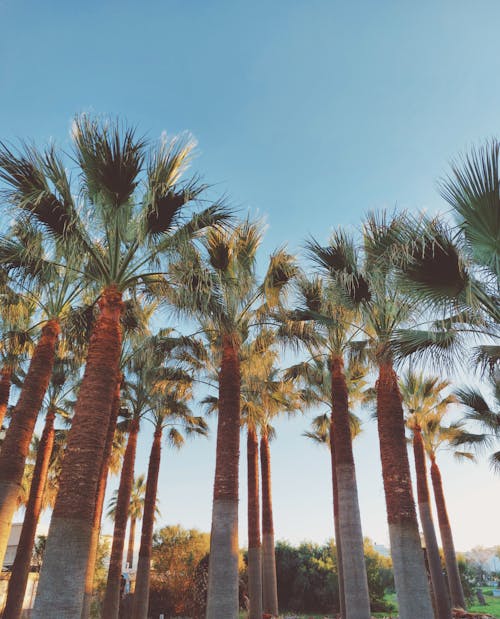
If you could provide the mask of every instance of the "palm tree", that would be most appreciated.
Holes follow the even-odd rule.
[[[278,303],[280,294],[296,271],[291,257],[281,250],[272,255],[266,275],[259,285],[255,271],[257,249],[261,240],[261,234],[258,226],[247,221],[238,225],[230,232],[211,230],[203,240],[205,252],[191,251],[171,270],[170,279],[173,283],[169,299],[182,312],[198,320],[202,328],[219,349],[218,378],[218,419],[215,478],[214,486],[207,611],[207,619],[236,616],[238,611],[238,475],[240,424],[241,344],[246,338],[250,327],[257,324],[270,308]]]
[[[339,518],[339,499],[334,440],[335,425],[330,412],[316,417],[312,420],[312,430],[303,434],[319,444],[327,445],[330,451],[334,524],[339,591],[340,613],[342,617],[346,617],[342,549],[342,542]],[[328,361],[320,358],[316,358],[312,360],[292,367],[288,369],[286,377],[299,379],[304,386],[304,396],[309,406],[323,404],[331,410],[332,406],[331,381],[330,367]],[[357,362],[347,366],[346,373],[346,383],[348,388],[349,410],[352,410],[353,405],[364,398],[366,368],[361,368]],[[352,441],[361,431],[361,425],[358,417],[350,411],[349,416],[350,431]]]
[[[0,429],[2,428],[9,401],[11,386],[16,372],[22,364],[27,356],[33,352],[33,344],[30,332],[30,326],[33,326],[33,315],[36,309],[36,305],[28,299],[17,293],[8,286],[4,286],[4,290],[0,294],[2,305],[2,320],[1,331],[3,335],[0,345],[1,364],[0,377]]]
[[[438,451],[450,447],[454,448],[458,444],[464,444],[464,425],[460,422],[446,426],[441,423],[446,410],[439,410],[428,416],[421,425],[421,432],[425,451],[431,462],[431,476],[437,512],[443,550],[452,605],[461,608],[466,607],[460,577],[451,527],[447,511],[440,470],[437,461]],[[474,459],[471,453],[454,449],[456,457],[460,459]]]
[[[13,514],[15,513],[17,497],[30,444],[36,422],[52,373],[61,326],[70,314],[72,304],[81,290],[72,272],[62,267],[55,267],[48,262],[46,255],[46,245],[34,230],[27,226],[21,231],[17,228],[13,229],[12,236],[0,238],[0,259],[13,276],[17,275],[17,283],[30,303],[36,304],[39,314],[37,327],[41,327],[40,336],[35,347],[10,424],[7,430],[0,455],[0,563],[4,557]],[[0,178],[1,176],[1,152],[0,154]]]
[[[145,491],[146,484],[145,475],[141,474],[135,478],[131,490],[128,517],[130,521],[126,563],[128,568],[131,569],[133,564],[133,558],[136,526],[137,520],[141,520],[143,515]],[[115,490],[109,502],[107,515],[113,520],[115,519],[118,494],[118,490]]]
[[[109,472],[119,473],[125,454],[125,431],[124,424],[117,425],[117,421],[120,415],[126,416],[127,410],[121,407],[121,394],[124,383],[124,372],[128,363],[148,340],[149,330],[149,321],[158,304],[153,303],[140,304],[135,297],[125,302],[121,320],[124,338],[120,359],[119,368],[103,456],[96,494],[92,535],[86,573],[85,591],[81,619],[87,619],[90,615],[94,586],[95,560],[96,562],[103,509],[108,476]],[[82,342],[83,346],[89,342]]]
[[[120,319],[123,306],[123,295],[133,287],[140,285],[152,288],[161,284],[166,265],[162,266],[160,256],[167,260],[178,245],[208,226],[227,220],[227,211],[217,204],[185,219],[186,208],[204,189],[194,182],[180,184],[180,177],[189,159],[193,146],[177,139],[148,150],[145,141],[136,137],[134,130],[112,123],[81,116],[75,120],[73,134],[74,157],[81,171],[82,188],[72,186],[65,170],[65,163],[53,147],[41,152],[30,146],[15,154],[3,144],[0,154],[0,176],[11,187],[10,200],[26,217],[52,236],[59,251],[67,257],[77,255],[84,266],[78,274],[97,289],[99,313],[93,325],[83,380],[79,391],[56,503],[49,533],[34,615],[80,616],[93,526],[96,491],[100,474],[107,430],[116,384],[121,345]],[[76,208],[73,195],[83,195],[85,199],[83,212]],[[73,558],[69,566],[65,558],[69,552]]]
[[[343,293],[343,301],[347,308],[358,308],[362,315],[362,332],[365,340],[357,342],[360,348],[365,344],[378,368],[378,379],[376,384],[378,429],[391,549],[400,615],[401,619],[432,619],[433,613],[427,577],[421,548],[406,446],[404,419],[401,397],[394,367],[394,355],[393,340],[398,330],[410,322],[413,306],[395,285],[393,273],[383,251],[393,235],[393,228],[400,225],[397,218],[388,221],[383,217],[370,216],[364,226],[363,237],[363,263],[353,242],[346,234],[339,232],[334,233],[328,246],[323,247],[314,241],[310,243],[311,256],[322,270]]]
[[[56,361],[50,384],[46,396],[46,415],[44,428],[37,449],[36,461],[32,472],[29,496],[18,546],[11,574],[3,617],[16,619],[20,616],[30,569],[31,561],[39,517],[47,499],[47,486],[50,482],[49,475],[49,467],[56,465],[57,473],[52,472],[52,480],[56,480],[60,471],[61,447],[61,439],[55,444],[56,432],[54,424],[57,415],[67,422],[70,416],[65,406],[66,397],[73,388],[72,380],[78,366],[74,367],[70,360],[59,357]],[[56,491],[52,496],[52,505],[55,498]],[[59,450],[54,451],[55,446],[59,446]],[[59,461],[54,464],[54,456]]]
[[[448,406],[456,400],[450,395],[444,396],[442,391],[449,388],[449,382],[435,377],[425,377],[410,370],[400,379],[400,387],[407,418],[406,423],[411,432],[417,482],[418,508],[425,541],[436,611],[439,617],[451,617],[450,601],[442,569],[438,544],[432,516],[427,477],[426,455],[422,433],[422,429],[429,418],[446,413]],[[452,604],[457,607],[464,607],[463,592],[461,599],[452,598]]]
[[[129,568],[133,569],[133,562],[134,548],[136,524],[138,520],[142,520],[143,515],[146,485],[145,475],[143,474],[135,478],[131,493],[129,509],[130,526],[129,531],[129,539],[127,549],[127,556],[126,561]]]
[[[295,312],[295,317],[302,319],[316,319],[323,336],[323,347],[328,359],[329,400],[331,408],[331,451],[335,474],[334,486],[338,499],[337,509],[339,534],[337,541],[341,550],[341,576],[338,584],[344,589],[340,597],[344,601],[346,617],[370,617],[370,602],[364,554],[363,537],[361,525],[355,468],[352,446],[348,396],[348,383],[344,367],[344,356],[355,347],[352,343],[361,331],[355,325],[357,317],[355,311],[349,310],[343,305],[341,296],[332,284],[327,286],[318,278],[310,280],[302,278],[298,284],[300,299],[305,307]],[[317,251],[318,247],[313,241],[309,247],[314,260],[318,259]],[[301,369],[298,365],[299,374],[302,369],[306,376],[311,367],[306,366]],[[349,553],[343,553],[341,548],[349,548]]]
[[[271,475],[271,460],[270,441],[275,437],[275,431],[271,423],[277,416],[284,413],[291,414],[303,409],[305,405],[302,395],[302,391],[297,389],[292,383],[283,380],[277,368],[271,367],[266,378],[259,388],[260,392],[259,397],[261,410],[260,433],[260,455],[262,486],[262,572],[263,612],[278,616],[278,603],[273,510]]]
[[[163,432],[167,428],[169,444],[179,449],[185,441],[181,429],[188,435],[193,434],[207,435],[207,427],[203,418],[193,416],[186,403],[191,397],[191,380],[187,375],[180,379],[172,380],[172,376],[164,373],[163,377],[153,398],[153,404],[150,417],[155,427],[149,462],[142,529],[132,614],[132,619],[147,619],[152,548],[153,530],[155,518],[158,481],[161,457],[161,443]]]

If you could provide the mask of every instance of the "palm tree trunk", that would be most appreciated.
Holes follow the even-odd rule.
[[[0,566],[4,559],[11,527],[12,518],[17,508],[17,500],[22,479],[25,463],[37,418],[51,377],[60,327],[57,321],[51,319],[44,326],[32,358],[29,367],[19,399],[16,406],[0,452]]]
[[[160,425],[155,432],[149,460],[147,481],[146,486],[140,546],[134,595],[132,619],[147,619],[148,614],[149,590],[153,532],[155,517],[156,501],[161,455],[161,447],[162,429]]]
[[[247,471],[248,479],[247,483],[248,489],[248,588],[250,605],[248,619],[262,619],[262,556],[260,530],[259,472],[259,445],[255,428],[249,426],[247,433]]]
[[[88,619],[90,616],[91,606],[93,595],[95,569],[103,509],[109,470],[109,465],[113,447],[113,440],[120,408],[120,398],[121,386],[123,378],[120,373],[116,383],[116,388],[113,401],[111,416],[106,437],[106,441],[100,475],[97,490],[92,535],[86,574],[85,589],[81,619]]]
[[[241,382],[239,342],[236,335],[223,335],[221,365],[219,375],[219,409],[217,435],[216,458],[208,582],[206,619],[237,619],[239,605],[238,584],[238,484],[240,427],[240,396]]]
[[[465,601],[457,561],[452,532],[447,511],[445,499],[443,490],[441,474],[435,458],[431,458],[431,476],[436,504],[444,556],[451,598],[452,606],[458,608],[465,608]]]
[[[333,437],[334,428],[332,422],[330,425],[330,445],[332,476],[333,500],[334,527],[337,562],[337,571],[339,590],[339,597],[340,615],[342,619],[345,619],[345,600],[343,576],[343,567],[340,528],[338,509],[339,498],[338,493],[338,488],[336,470],[336,462]]]
[[[18,546],[9,582],[7,598],[3,615],[3,619],[18,619],[21,615],[24,597],[30,569],[31,560],[38,522],[42,507],[43,495],[47,478],[55,434],[54,425],[55,412],[50,410],[47,414],[44,429],[39,444],[30,490],[29,497]]]
[[[400,619],[433,619],[433,612],[423,554],[421,546],[413,496],[405,434],[404,414],[396,375],[390,362],[384,361],[379,364],[379,376],[377,384],[377,406],[378,428],[383,477],[392,556]]]
[[[271,476],[271,466],[269,442],[267,433],[263,432],[261,436],[260,448],[261,464],[262,488],[262,545],[263,580],[262,584],[263,590],[263,612],[278,616],[278,602],[274,534],[272,499]]]
[[[120,604],[120,582],[122,570],[126,531],[130,504],[130,500],[134,479],[134,469],[139,427],[139,419],[132,419],[121,473],[116,506],[114,528],[108,575],[103,607],[103,616],[109,619],[118,619]]]
[[[136,522],[136,518],[131,518],[128,543],[127,552],[127,557],[126,562],[131,570],[133,566],[134,544],[135,538]]]
[[[345,601],[345,619],[371,619],[370,602],[366,569],[364,555],[364,550],[354,460],[353,456],[348,404],[348,394],[342,357],[336,356],[331,359],[331,387],[334,452],[336,461],[336,473],[338,492],[339,526],[340,530],[341,547],[350,550],[342,555],[342,565]]]
[[[12,369],[8,366],[4,366],[1,371],[0,388],[0,430],[2,427],[3,421],[7,410],[10,393],[12,373]]]
[[[420,427],[416,426],[413,432],[413,446],[417,484],[418,506],[426,547],[437,619],[451,619],[451,609],[449,597],[441,565],[441,561],[437,539],[431,511],[427,475],[424,445]]]
[[[100,479],[107,431],[102,432],[109,427],[112,405],[115,392],[121,347],[121,327],[120,320],[122,309],[121,293],[111,286],[104,291],[99,302],[100,313],[93,327],[84,375],[78,396],[62,467],[59,490],[50,526],[33,614],[34,619],[53,617],[60,619],[79,619],[81,615],[93,528],[98,483]]]

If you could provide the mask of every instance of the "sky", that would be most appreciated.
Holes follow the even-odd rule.
[[[311,234],[323,243],[335,226],[357,228],[367,211],[382,208],[425,209],[432,213],[447,210],[435,187],[438,179],[448,171],[450,160],[487,137],[498,136],[500,95],[498,41],[500,5],[496,0],[387,1],[277,0],[273,2],[230,0],[64,1],[0,0],[0,140],[31,139],[38,144],[52,140],[67,149],[72,118],[82,112],[118,116],[132,123],[151,139],[189,131],[199,143],[193,167],[211,186],[215,196],[224,194],[241,212],[264,217],[268,227],[261,256],[284,244],[297,253]],[[328,454],[302,437],[311,416],[278,423],[278,436],[272,447],[276,537],[295,543],[304,539],[322,542],[333,535],[331,489]],[[159,492],[162,522],[209,530],[215,447],[215,432],[209,440],[194,440],[178,453],[164,449]],[[443,454],[443,475],[457,549],[498,544],[499,481],[484,462],[457,464],[449,454]],[[355,444],[363,533],[382,545],[388,543],[376,428],[365,412],[365,430]],[[151,432],[146,428],[141,438],[136,472],[146,472]],[[242,494],[240,504],[240,543],[246,544],[245,462],[242,457]]]

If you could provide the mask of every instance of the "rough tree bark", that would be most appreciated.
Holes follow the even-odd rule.
[[[0,452],[0,565],[3,564],[12,522],[12,518],[17,508],[17,500],[24,470],[25,463],[36,422],[51,377],[55,356],[55,351],[60,330],[58,322],[50,319],[44,326],[29,366],[25,380]]]
[[[237,619],[239,603],[238,596],[238,481],[240,426],[240,390],[241,382],[239,341],[236,335],[224,334],[222,345],[222,357],[219,375],[219,408],[217,434],[216,461],[213,502],[206,619]]]
[[[391,548],[400,619],[433,619],[434,615],[430,595],[429,586],[419,534],[411,482],[409,463],[406,445],[404,417],[401,398],[396,375],[390,362],[386,361],[379,364],[379,375],[377,383],[377,408],[378,428],[384,487]]]
[[[86,576],[91,545],[98,483],[101,475],[104,450],[116,385],[121,348],[121,328],[120,319],[123,305],[120,292],[113,286],[104,291],[99,302],[100,312],[92,331],[85,370],[76,405],[72,426],[70,431],[61,474],[59,491],[51,521],[33,614],[34,619],[53,617],[60,619],[80,619],[85,591]]]

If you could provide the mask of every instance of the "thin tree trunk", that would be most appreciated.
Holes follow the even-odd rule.
[[[131,570],[133,567],[134,543],[135,539],[136,522],[136,518],[131,518],[128,543],[127,550],[127,557],[126,562]]]
[[[455,551],[454,542],[443,490],[441,474],[435,458],[431,458],[431,476],[436,504],[447,574],[450,591],[452,606],[458,608],[465,608],[465,601]]]
[[[449,597],[442,568],[437,539],[430,506],[430,500],[427,479],[427,474],[424,445],[420,427],[416,426],[413,432],[413,446],[417,484],[418,506],[427,551],[427,555],[436,609],[437,619],[451,618],[451,609]]]
[[[225,334],[222,343],[222,357],[219,375],[219,406],[216,457],[209,567],[206,619],[237,619],[239,607],[238,584],[238,486],[240,423],[240,393],[241,383],[239,342],[236,335],[232,336]]]
[[[39,444],[30,490],[28,502],[15,558],[9,582],[7,598],[3,615],[3,619],[18,619],[21,615],[24,597],[29,574],[37,526],[42,507],[42,502],[55,436],[54,424],[55,412],[50,410],[47,414],[44,429]]]
[[[423,553],[421,546],[412,489],[408,456],[406,445],[404,417],[401,398],[396,376],[391,363],[387,361],[380,363],[377,387],[377,407],[378,429],[391,549],[400,619],[433,619],[433,611]]]
[[[259,444],[255,429],[249,425],[247,433],[247,460],[248,512],[248,592],[250,605],[248,619],[262,619],[262,552],[260,530],[259,472]]]
[[[101,474],[104,450],[116,385],[121,348],[121,328],[120,319],[122,308],[121,293],[111,286],[104,291],[99,302],[100,313],[93,327],[84,375],[78,396],[61,473],[60,486],[50,526],[32,619],[46,619],[51,616],[60,619],[79,619],[81,615],[94,521],[97,488]]]
[[[17,508],[17,502],[26,460],[39,411],[42,405],[45,394],[50,381],[55,357],[55,351],[60,329],[58,322],[54,320],[49,320],[42,329],[41,336],[32,357],[20,396],[16,406],[0,452],[0,565],[3,564],[12,522],[12,518]]]
[[[103,606],[103,616],[107,619],[118,619],[120,604],[120,583],[122,571],[126,531],[130,504],[131,493],[134,480],[134,469],[139,427],[139,419],[132,419],[121,474],[116,505],[113,538],[107,582]]]
[[[262,484],[262,540],[263,544],[262,548],[263,578],[262,584],[263,590],[263,612],[278,616],[278,602],[274,534],[271,479],[271,464],[269,442],[267,433],[263,432],[261,436],[260,447]]]
[[[347,384],[344,373],[344,366],[342,357],[336,356],[331,359],[331,388],[334,450],[336,462],[336,473],[338,492],[339,524],[340,530],[341,547],[350,550],[342,555],[342,565],[345,601],[345,619],[371,619],[370,602],[364,554],[363,537],[361,523],[349,417]]]
[[[7,409],[9,400],[12,374],[12,369],[8,366],[4,366],[1,371],[0,386],[0,430],[2,427],[3,422]]]
[[[155,519],[156,501],[161,455],[161,447],[162,429],[160,426],[155,432],[149,460],[148,473],[146,486],[143,517],[141,535],[141,540],[137,570],[133,606],[133,610],[132,619],[147,619],[149,597],[150,569],[151,563],[153,531]]]
[[[95,569],[103,509],[109,470],[109,465],[113,448],[113,441],[115,433],[117,421],[120,409],[120,398],[121,386],[123,378],[121,372],[117,379],[110,420],[106,437],[106,441],[100,475],[97,490],[91,542],[86,574],[84,598],[81,619],[89,619],[93,595]]]
[[[340,615],[342,619],[345,619],[345,600],[343,576],[343,567],[340,528],[338,509],[339,498],[338,495],[338,488],[336,470],[336,462],[333,438],[334,427],[332,421],[330,424],[330,445],[332,476],[333,500],[334,527],[337,561],[337,565],[339,592],[339,597]]]

